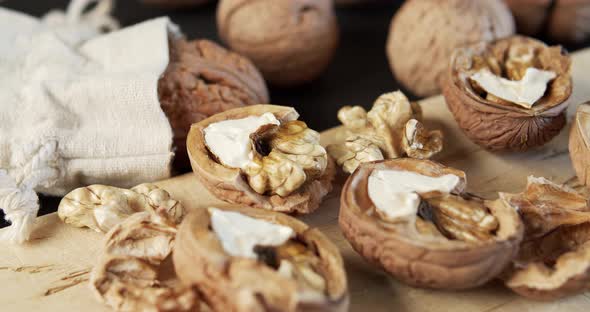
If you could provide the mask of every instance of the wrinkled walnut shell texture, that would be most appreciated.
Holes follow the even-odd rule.
[[[243,0],[221,0],[218,7],[217,16],[218,31],[224,42],[234,50],[251,59],[261,71],[268,82],[280,86],[290,86],[304,83],[313,80],[321,74],[332,60],[338,43],[339,32],[336,18],[333,8],[332,0],[261,0],[257,1]]]
[[[569,141],[569,146],[570,156],[576,173],[578,178],[582,184],[587,186],[590,185],[590,148],[587,139],[590,135],[590,133],[585,133],[590,127],[590,102],[586,102],[578,107],[577,113],[572,125]]]
[[[407,0],[394,17],[391,24],[387,45],[387,54],[391,68],[396,77],[404,86],[415,94],[421,97],[435,95],[440,91],[439,81],[448,65],[448,61],[454,49],[467,44],[482,41],[490,41],[514,34],[514,23],[510,11],[502,1],[495,0]]]
[[[175,168],[180,169],[189,169],[189,162],[186,152],[186,138],[191,125],[214,114],[233,108],[254,104],[263,104],[269,101],[268,92],[264,81],[258,71],[249,60],[235,53],[231,52],[208,40],[199,40],[191,41],[177,40],[171,42],[170,55],[170,62],[158,85],[158,92],[161,105],[172,126],[176,149]]]
[[[514,210],[506,205],[492,205],[488,206],[501,225],[494,240],[472,244],[460,241],[422,235],[416,231],[415,224],[405,221],[394,223],[383,223],[377,216],[367,214],[367,210],[374,206],[367,192],[368,175],[375,169],[396,169],[412,170],[433,176],[439,176],[445,174],[455,174],[465,177],[462,172],[425,160],[398,159],[363,164],[349,177],[342,191],[339,223],[344,235],[356,251],[369,261],[374,263],[405,283],[419,287],[443,289],[465,289],[481,285],[498,275],[516,254],[523,234],[523,229],[518,216]]]
[[[277,272],[266,265],[255,260],[230,256],[224,250],[215,234],[210,229],[210,215],[206,209],[200,209],[189,215],[181,225],[178,232],[173,257],[176,270],[184,283],[196,287],[203,295],[205,301],[216,311],[259,311],[261,307],[269,311],[346,311],[348,307],[348,296],[346,275],[338,248],[317,229],[310,228],[302,222],[283,214],[248,208],[232,208],[231,210],[239,212],[248,216],[288,226],[294,230],[299,240],[305,243],[316,253],[320,260],[319,269],[327,284],[327,294],[325,302],[297,303],[292,282],[280,276]],[[241,294],[240,298],[235,294]]]
[[[521,151],[545,144],[557,135],[566,124],[565,112],[572,89],[572,83],[570,71],[571,59],[560,47],[548,47],[541,42],[527,37],[515,36],[500,40],[491,44],[479,43],[456,50],[452,58],[451,63],[442,84],[446,102],[461,129],[474,143],[491,150],[508,150]],[[519,107],[515,105],[505,106],[495,104],[482,98],[471,89],[466,78],[462,76],[469,67],[471,56],[489,53],[502,62],[506,56],[506,51],[514,44],[524,44],[541,50],[540,59],[544,69],[556,72],[558,76],[549,85],[545,95],[530,109]]]
[[[213,116],[193,125],[189,133],[187,141],[189,156],[194,173],[201,182],[214,196],[229,203],[240,204],[258,208],[289,213],[309,213],[318,208],[321,201],[332,189],[332,183],[336,170],[334,162],[329,156],[327,166],[322,176],[315,180],[307,182],[298,190],[285,197],[274,195],[269,196],[261,195],[253,191],[241,174],[240,170],[223,166],[212,159],[204,140],[203,130],[210,124],[224,120],[244,118],[248,116],[258,116],[270,111],[282,122],[298,119],[298,114],[293,108],[273,105],[253,105],[248,107],[233,109]]]

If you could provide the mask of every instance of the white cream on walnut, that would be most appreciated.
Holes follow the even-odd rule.
[[[211,153],[213,153],[222,164],[229,167],[243,169],[252,161],[253,157],[252,142],[249,136],[262,126],[271,124],[278,125],[281,123],[272,113],[268,112],[258,116],[250,116],[245,118],[221,121],[210,124],[203,130],[204,134],[205,142]]]
[[[225,252],[233,256],[256,259],[257,255],[254,251],[254,247],[259,246],[278,246],[282,245],[295,235],[294,230],[290,227],[250,217],[240,213],[231,211],[226,211],[214,208],[210,208],[211,224],[214,232],[220,241]]]
[[[448,174],[437,177],[432,177],[408,171],[396,170],[374,170],[370,175],[368,179],[368,193],[371,200],[380,214],[384,216],[389,220],[393,220],[416,215],[421,200],[419,194],[437,191],[443,193],[450,193],[459,183],[461,179],[457,176],[452,174]]]
[[[494,74],[487,69],[483,69],[477,72],[470,77],[473,81],[477,82],[485,91],[499,98],[529,109],[544,95],[547,88],[548,83],[557,77],[555,72],[542,70],[536,68],[528,67],[522,79],[517,81],[506,79],[498,76]]]

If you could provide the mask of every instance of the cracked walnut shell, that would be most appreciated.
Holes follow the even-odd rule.
[[[186,138],[192,124],[220,112],[233,108],[262,103],[267,103],[269,99],[267,88],[261,74],[247,58],[226,49],[208,40],[200,40],[188,41],[181,39],[170,41],[170,63],[158,83],[158,93],[161,106],[172,127],[176,152],[174,163],[175,168],[180,170],[189,168],[189,161],[186,151]]]
[[[526,189],[520,194],[500,194],[502,199],[520,213],[525,226],[526,233],[518,255],[510,269],[505,273],[503,277],[507,286],[520,295],[533,299],[542,300],[552,300],[590,290],[590,209],[587,196],[581,194],[567,186],[558,185],[543,178],[529,177]]]
[[[217,11],[217,22],[219,34],[223,41],[234,50],[252,60],[260,70],[269,83],[281,86],[292,86],[308,82],[316,78],[324,71],[331,61],[337,47],[339,34],[337,22],[332,0],[265,0],[259,1],[237,0],[220,0]]]
[[[521,151],[544,144],[557,135],[566,124],[565,112],[572,89],[572,82],[570,70],[571,60],[568,54],[560,47],[550,47],[537,40],[520,36],[515,36],[490,43],[483,42],[457,49],[454,53],[443,83],[443,92],[448,106],[465,135],[477,144],[491,150],[508,150]],[[519,80],[525,68],[529,71],[531,67],[555,73],[555,78],[547,84],[544,95],[529,108],[490,96],[476,84],[472,83],[472,75],[485,69],[497,76],[503,75],[512,80]],[[529,60],[523,64],[521,60]],[[521,55],[524,50],[527,55]]]
[[[578,178],[583,185],[590,185],[590,102],[586,102],[578,106],[576,114],[572,124],[569,140],[569,149],[572,162]]]
[[[316,209],[325,195],[331,190],[335,172],[335,164],[319,144],[319,134],[309,128],[303,122],[295,120],[300,116],[293,108],[273,105],[254,105],[247,107],[233,109],[213,116],[193,125],[187,140],[188,151],[194,173],[202,183],[213,195],[227,202],[288,213],[308,213]],[[260,116],[270,112],[280,123],[279,127],[270,125],[264,126],[249,136],[253,148],[253,158],[244,169],[226,166],[216,159],[206,141],[204,132],[207,127],[218,122],[256,116]]]
[[[439,81],[448,66],[448,61],[454,49],[463,45],[483,41],[490,41],[509,36],[514,34],[514,21],[509,9],[501,0],[410,0],[405,2],[395,15],[391,23],[387,44],[387,55],[391,68],[397,79],[409,90],[416,95],[423,97],[435,95],[440,92]]]
[[[464,193],[465,183],[465,174],[461,171],[441,165],[432,161],[403,158],[362,164],[348,179],[342,191],[339,223],[344,235],[358,253],[370,262],[374,263],[396,278],[412,286],[442,289],[464,289],[479,286],[497,276],[510,262],[516,254],[523,234],[523,227],[516,212],[513,208],[498,201],[485,201],[473,198]],[[449,194],[430,192],[419,194],[420,202],[418,213],[394,219],[384,218],[369,195],[369,177],[376,170],[409,172],[429,177],[440,177],[451,175],[458,177],[458,183]]]
[[[219,209],[221,211],[238,213],[247,217],[292,228],[294,236],[282,245],[274,247],[255,246],[256,257],[252,258],[230,255],[213,229],[211,213],[209,209],[200,209],[191,214],[184,220],[179,229],[173,258],[176,270],[185,285],[195,287],[202,295],[204,300],[216,311],[346,311],[348,307],[348,296],[346,276],[338,248],[317,229],[311,228],[302,222],[286,215],[266,210],[243,208]],[[283,265],[284,259],[293,264],[294,275],[285,275]],[[315,296],[305,295],[304,289],[314,288]]]
[[[422,159],[429,158],[441,151],[443,147],[443,133],[437,130],[431,131],[427,130],[421,122],[421,110],[418,104],[410,102],[402,92],[397,91],[381,95],[374,103],[372,109],[367,112],[362,106],[344,106],[338,112],[338,118],[342,123],[346,132],[346,140],[342,143],[329,145],[327,149],[329,153],[343,169],[346,173],[351,173],[363,162],[404,157],[405,156]]]

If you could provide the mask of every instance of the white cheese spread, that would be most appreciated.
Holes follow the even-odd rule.
[[[233,168],[239,168],[243,169],[253,158],[253,153],[250,135],[262,126],[270,124],[279,125],[280,121],[272,113],[268,112],[260,116],[250,116],[245,118],[239,119],[221,121],[211,124],[204,129],[204,134],[205,142],[211,153],[213,153],[223,165]]]
[[[409,171],[389,170],[374,170],[370,175],[368,179],[368,193],[371,200],[377,209],[389,219],[395,219],[407,217],[417,213],[420,202],[420,198],[418,194],[436,191],[443,193],[450,193],[457,186],[460,181],[458,176],[451,174],[435,177],[426,176]]]
[[[280,246],[286,242],[295,235],[294,230],[287,226],[276,224],[263,220],[253,218],[237,212],[223,210],[215,208],[210,208],[209,211],[211,218],[211,225],[214,232],[220,241],[224,250],[229,254],[236,257],[242,257],[256,259],[257,255],[254,251],[254,247],[259,246]]]

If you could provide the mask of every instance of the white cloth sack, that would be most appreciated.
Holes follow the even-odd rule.
[[[104,26],[92,19],[68,19],[72,7],[85,1],[74,0],[61,24],[58,13],[52,12],[44,21],[16,12],[0,8],[0,204],[12,226],[1,238],[19,242],[28,239],[38,210],[38,200],[35,191],[53,195],[63,195],[77,187],[97,183],[125,187],[169,177],[172,155],[172,130],[159,102],[157,90],[158,79],[165,70],[169,61],[168,36],[175,28],[167,18],[159,18],[101,36],[97,27]]]

